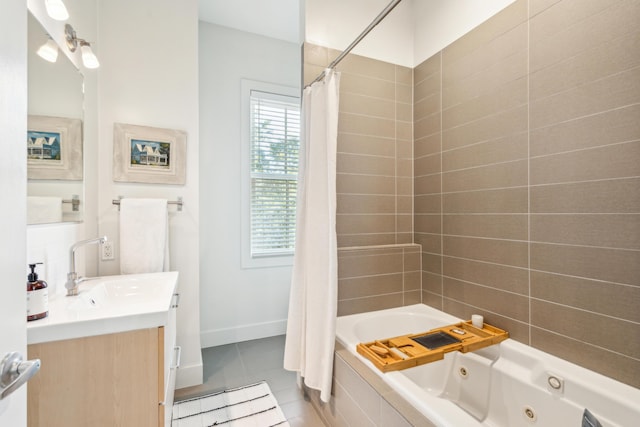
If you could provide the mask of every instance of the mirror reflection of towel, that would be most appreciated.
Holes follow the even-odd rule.
[[[27,224],[33,224],[54,223],[62,221],[62,197],[51,197],[29,196],[27,198]]]
[[[167,199],[147,199],[125,198],[120,201],[120,274],[151,273],[156,272],[169,271],[169,241]]]

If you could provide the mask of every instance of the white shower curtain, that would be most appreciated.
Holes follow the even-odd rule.
[[[303,95],[304,136],[300,145],[300,157],[297,204],[296,246],[290,295],[284,362],[284,369],[298,372],[308,387],[320,390],[321,401],[328,402],[331,394],[333,358],[337,309],[337,255],[336,220],[336,164],[339,80],[340,74],[329,70],[324,80],[316,83],[305,89]]]

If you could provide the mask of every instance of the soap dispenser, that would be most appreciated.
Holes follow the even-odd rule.
[[[43,263],[28,264],[32,272],[28,275],[27,286],[27,321],[37,320],[46,317],[48,314],[48,286],[46,282],[42,280],[38,280],[38,276],[35,272],[36,265]]]

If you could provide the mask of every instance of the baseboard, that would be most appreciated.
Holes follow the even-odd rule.
[[[176,384],[175,388],[178,389],[199,385],[203,383],[203,366],[202,362],[196,364],[186,365],[183,364],[178,368],[176,378]]]
[[[286,334],[286,319],[280,320],[246,325],[230,328],[215,329],[201,332],[201,347],[204,348],[240,342],[274,336]]]

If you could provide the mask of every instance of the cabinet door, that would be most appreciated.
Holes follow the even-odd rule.
[[[171,417],[174,394],[176,375],[177,368],[179,364],[179,356],[180,350],[176,345],[176,313],[179,301],[179,293],[174,295],[168,315],[167,324],[164,330],[164,384],[163,395],[160,400],[161,404],[161,411],[165,412],[159,416],[164,420],[164,426],[169,427],[171,424]]]
[[[29,427],[110,426],[158,426],[158,390],[162,376],[158,375],[163,366],[160,359],[161,339],[159,327],[141,330],[30,345],[28,349],[28,357],[42,359],[41,372],[33,378],[28,387],[28,423]]]

